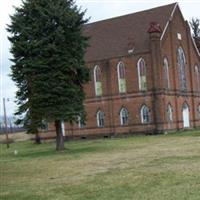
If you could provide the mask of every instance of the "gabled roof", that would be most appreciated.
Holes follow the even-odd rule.
[[[84,35],[90,36],[89,45],[90,45],[87,50],[85,57],[86,62],[92,61],[96,61],[110,58],[114,57],[123,56],[128,54],[128,50],[134,47],[134,53],[138,53],[150,50],[149,49],[149,35],[147,31],[151,22],[155,22],[159,23],[163,31],[175,7],[176,3],[167,5],[139,12],[118,17],[96,22],[88,24],[84,27]]]

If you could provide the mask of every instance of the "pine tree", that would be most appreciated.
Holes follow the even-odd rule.
[[[83,102],[85,97],[83,89],[83,84],[89,81],[89,71],[84,62],[84,56],[88,43],[88,38],[83,35],[83,29],[84,25],[87,21],[84,17],[85,12],[81,11],[75,4],[73,0],[24,0],[21,7],[15,9],[15,14],[11,16],[11,23],[7,29],[11,35],[9,39],[12,45],[11,52],[13,56],[11,69],[12,71],[11,76],[18,88],[16,95],[18,106],[18,111],[16,114],[21,117],[18,123],[23,123],[30,132],[33,132],[42,126],[42,120],[47,120],[55,123],[57,139],[57,143],[56,150],[64,150],[64,140],[61,127],[61,122],[64,121],[72,123],[77,120],[78,115],[85,116]]]

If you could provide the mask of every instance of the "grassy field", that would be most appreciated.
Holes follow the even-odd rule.
[[[60,153],[55,152],[55,143],[45,143],[40,146],[33,144],[29,141],[11,144],[11,148],[7,150],[4,144],[0,146],[0,199],[3,200],[103,200],[200,200],[200,131],[188,132],[156,136],[138,136],[121,139],[111,139],[87,141],[76,141],[66,143],[67,151]],[[18,155],[14,155],[14,150],[18,151]]]

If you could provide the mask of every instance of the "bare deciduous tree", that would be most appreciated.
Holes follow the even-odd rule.
[[[192,18],[190,22],[190,25],[192,29],[193,33],[193,37],[196,38],[200,38],[200,19],[196,18]]]

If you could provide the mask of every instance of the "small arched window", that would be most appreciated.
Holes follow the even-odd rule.
[[[100,127],[104,127],[104,117],[105,119],[104,111],[103,113],[100,109],[97,113],[96,117],[97,119],[97,126]]]
[[[120,111],[120,124],[123,125],[127,125],[128,123],[128,110],[126,108],[122,108]]]
[[[182,111],[183,123],[183,127],[185,128],[190,127],[190,120],[189,107],[187,103],[188,102],[184,102],[182,107]]]
[[[139,88],[140,91],[146,91],[147,89],[147,85],[146,70],[146,64],[143,58],[140,58],[138,61],[137,66],[138,70],[138,74]]]
[[[186,60],[184,52],[182,48],[180,46],[178,49],[177,56],[178,66],[179,76],[180,88],[181,90],[185,90],[187,89],[186,76]]]
[[[200,104],[199,104],[197,109],[198,119],[200,119]]]
[[[169,123],[172,122],[173,122],[173,110],[171,105],[169,104],[168,103],[167,112],[167,119]]]
[[[84,117],[78,116],[78,122],[79,128],[84,128],[85,126],[85,122],[83,118]]]
[[[117,66],[118,79],[119,91],[121,93],[125,93],[126,91],[126,86],[125,71],[125,67],[123,62],[119,62]]]
[[[102,94],[102,79],[101,75],[102,76],[100,67],[97,65],[96,67],[95,65],[94,72],[94,77],[95,91],[96,96],[101,96]]]
[[[150,118],[149,109],[145,104],[143,107],[142,105],[141,112],[141,122],[144,123],[149,123],[150,122]]]
[[[167,89],[171,88],[170,87],[169,72],[169,67],[167,58],[164,58],[163,63],[163,71],[164,83],[164,87]]]
[[[200,89],[200,75],[199,68],[196,64],[195,67],[195,78],[196,84],[195,82],[196,87],[196,89],[199,93]]]

